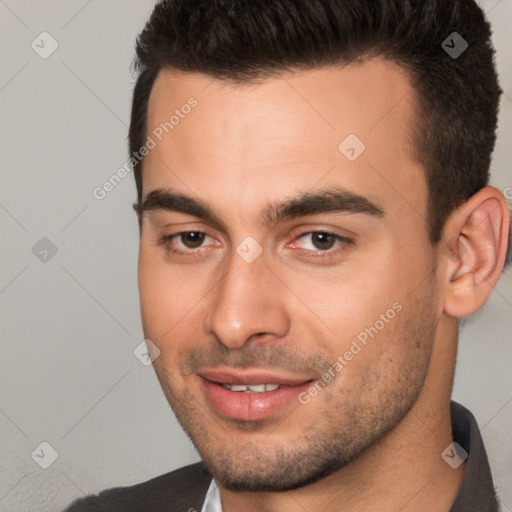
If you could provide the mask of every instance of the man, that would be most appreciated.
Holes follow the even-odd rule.
[[[494,67],[489,25],[473,0],[438,2],[431,0],[174,0],[159,2],[137,42],[137,71],[130,130],[130,148],[137,186],[140,229],[139,284],[144,331],[157,376],[173,410],[203,461],[130,488],[108,490],[75,503],[69,510],[134,511],[404,511],[494,511],[498,508],[488,462],[476,422],[468,410],[450,401],[456,357],[459,320],[477,311],[492,291],[506,261],[510,215],[502,193],[487,185],[500,92]]]

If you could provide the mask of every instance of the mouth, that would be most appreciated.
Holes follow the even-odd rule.
[[[279,414],[293,405],[299,406],[298,395],[310,386],[314,379],[308,376],[303,377],[294,375],[271,373],[267,371],[254,369],[238,371],[229,368],[203,370],[198,374],[201,380],[203,393],[210,409],[215,413],[226,418],[248,421],[262,420]]]

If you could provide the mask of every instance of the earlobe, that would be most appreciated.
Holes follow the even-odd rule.
[[[506,201],[501,192],[493,187],[485,187],[473,196],[454,212],[447,223],[444,232],[445,240],[451,240],[444,246],[448,247],[450,256],[446,263],[446,276],[445,311],[448,315],[458,318],[469,316],[482,306],[494,287],[504,266],[508,241],[509,225],[509,214]]]

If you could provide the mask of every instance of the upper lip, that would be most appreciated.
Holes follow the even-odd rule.
[[[277,373],[262,369],[253,369],[239,370],[228,367],[218,367],[216,368],[205,368],[198,372],[199,376],[207,380],[221,384],[227,384],[231,385],[236,384],[248,385],[265,384],[276,384],[284,386],[293,386],[302,384],[314,380],[312,377],[300,376],[284,373],[286,372]]]

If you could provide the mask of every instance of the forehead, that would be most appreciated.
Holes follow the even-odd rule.
[[[265,142],[265,133],[270,134],[269,124],[273,125],[273,136],[281,128],[285,135],[292,124],[298,127],[297,120],[309,122],[309,133],[321,133],[339,136],[348,131],[356,132],[369,140],[374,130],[380,126],[374,134],[384,135],[390,128],[398,129],[405,122],[409,124],[414,105],[415,93],[404,70],[393,62],[381,59],[373,59],[341,66],[318,68],[302,71],[288,71],[264,80],[245,82],[215,79],[200,73],[187,73],[174,70],[162,70],[155,81],[150,96],[148,112],[148,129],[168,120],[175,109],[179,110],[190,97],[197,98],[199,109],[195,109],[194,116],[200,124],[210,112],[215,111],[218,115],[208,120],[210,126],[223,129],[218,136],[239,137],[249,143],[249,135],[257,135],[260,145]],[[251,133],[239,130],[244,121],[252,124],[254,129]],[[270,122],[273,114],[280,124]],[[240,140],[231,138],[232,143]],[[173,135],[179,135],[179,129]],[[256,133],[258,127],[263,129]]]
[[[279,199],[279,195],[296,187],[306,191],[319,184],[323,186],[338,185],[378,200],[383,194],[398,196],[422,209],[426,199],[426,184],[421,167],[412,157],[411,135],[414,122],[415,92],[402,68],[392,62],[377,59],[349,65],[283,73],[259,82],[237,83],[215,79],[203,74],[163,70],[157,78],[150,96],[147,124],[147,135],[161,134],[156,146],[144,160],[143,196],[156,188],[174,187],[208,200],[217,194],[219,201],[235,206],[237,201],[252,204],[259,198]],[[192,102],[195,107],[183,107]]]

